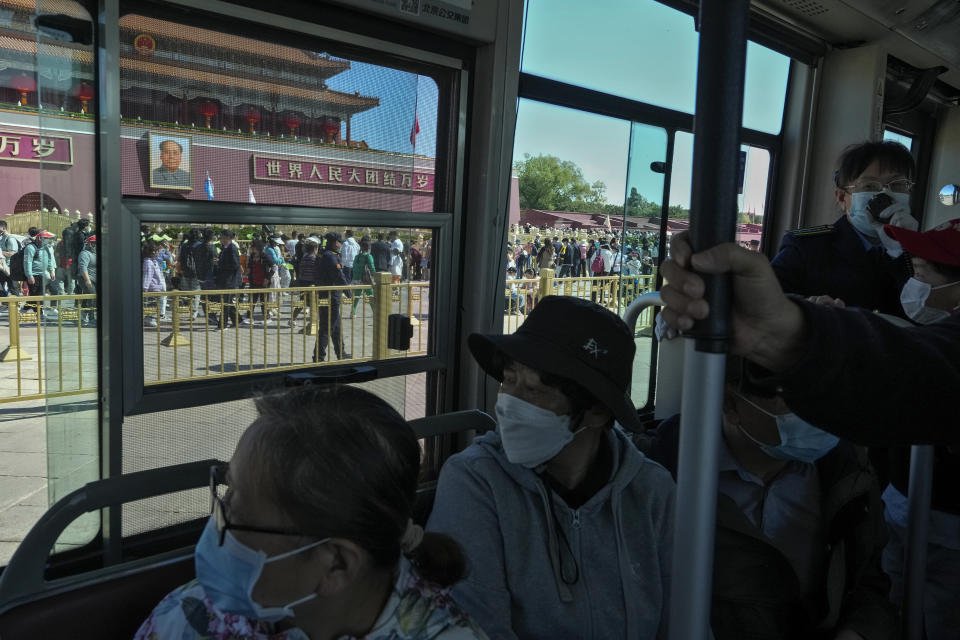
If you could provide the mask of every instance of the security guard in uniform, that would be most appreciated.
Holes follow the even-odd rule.
[[[883,222],[915,230],[919,223],[909,215],[909,202],[915,168],[911,153],[900,143],[885,141],[864,143],[847,149],[841,156],[835,177],[836,185],[835,197],[843,216],[833,224],[797,229],[786,233],[772,265],[785,292],[809,296],[825,295],[842,300],[845,305],[901,316],[900,291],[913,272],[909,257],[882,229]],[[885,194],[887,205],[873,214],[868,206],[878,194]]]
[[[334,352],[339,360],[352,359],[350,354],[345,352],[341,334],[341,291],[325,291],[318,294],[319,299],[329,299],[328,306],[319,306],[318,311],[318,335],[313,358],[315,362],[325,361],[328,342],[332,338]],[[342,271],[339,251],[342,244],[342,236],[336,232],[330,232],[325,235],[326,244],[324,250],[318,260],[318,278],[316,284],[320,286],[343,286],[347,284]]]

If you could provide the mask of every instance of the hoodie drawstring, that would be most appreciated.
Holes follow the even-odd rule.
[[[634,571],[626,555],[620,492],[613,492],[611,498],[611,507],[613,511],[614,525],[620,577],[624,608],[626,619],[626,638],[632,638],[639,637],[634,603],[632,601],[630,577]]]
[[[568,584],[563,575],[561,551],[557,531],[557,525],[553,511],[552,500],[542,481],[537,480],[537,488],[544,505],[547,523],[548,535],[548,545],[551,564],[559,597],[562,603],[574,602],[573,594]]]

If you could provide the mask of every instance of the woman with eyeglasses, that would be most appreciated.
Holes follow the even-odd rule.
[[[257,398],[258,419],[242,434],[230,464],[211,468],[212,512],[195,550],[196,579],[172,592],[160,602],[136,634],[136,640],[206,638],[240,640],[424,639],[451,640],[486,638],[473,621],[451,600],[446,589],[463,577],[464,555],[449,536],[426,532],[411,520],[419,472],[420,450],[415,434],[402,417],[379,397],[353,387],[309,386]]]
[[[904,254],[898,242],[882,228],[887,224],[916,231],[919,223],[911,216],[910,201],[915,175],[915,162],[909,150],[898,142],[885,141],[864,143],[847,148],[840,156],[835,174],[834,198],[841,216],[835,223],[787,231],[783,239],[779,251],[771,263],[784,292],[819,298],[823,302],[880,311],[901,317],[900,291],[911,275],[909,256]]]

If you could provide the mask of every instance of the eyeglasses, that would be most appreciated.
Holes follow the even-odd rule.
[[[909,179],[901,178],[885,183],[878,181],[869,181],[852,184],[842,188],[845,190],[855,192],[878,192],[887,189],[896,193],[911,193],[915,182]]]
[[[225,501],[229,490],[224,481],[228,465],[212,465],[210,469],[211,512],[218,534],[218,546],[223,546],[227,530],[244,531],[289,536],[326,538],[326,535],[320,536],[316,534],[310,534],[273,528],[238,525],[230,522],[227,515],[227,507]]]

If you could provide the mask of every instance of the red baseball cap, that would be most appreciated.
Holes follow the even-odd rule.
[[[46,230],[43,230],[38,233],[39,237],[44,238],[56,238],[55,234],[52,233]]]
[[[96,235],[92,235],[88,237],[85,242],[91,243],[90,242],[96,243],[97,242],[97,238]]]
[[[956,266],[960,266],[960,218],[956,218],[925,232],[914,231],[885,224],[884,229],[887,234],[901,244],[904,250],[908,252],[913,256],[937,263]]]

